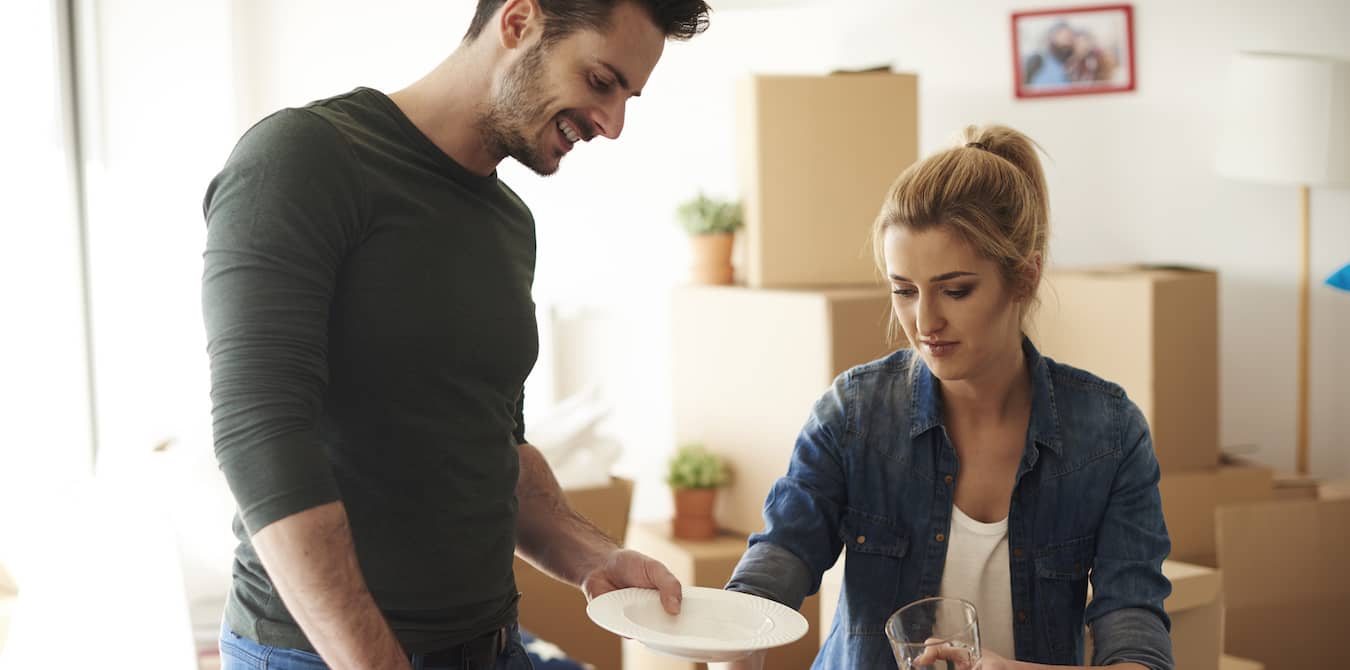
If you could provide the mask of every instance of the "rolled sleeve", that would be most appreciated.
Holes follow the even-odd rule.
[[[1112,611],[1098,618],[1092,626],[1094,645],[1093,666],[1106,666],[1122,663],[1137,663],[1151,670],[1173,670],[1174,666],[1171,641],[1168,630],[1155,612],[1143,609],[1125,608]]]

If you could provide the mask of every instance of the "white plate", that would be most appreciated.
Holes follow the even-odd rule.
[[[660,653],[698,662],[733,661],[756,651],[788,644],[804,636],[808,630],[808,623],[799,613],[774,601],[742,593],[710,588],[685,586],[681,612],[678,616],[666,613],[660,602],[658,592],[652,589],[630,588],[610,592],[591,600],[586,613],[597,625],[621,636],[633,639]]]

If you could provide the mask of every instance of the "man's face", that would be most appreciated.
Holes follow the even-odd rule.
[[[1065,61],[1073,54],[1075,37],[1073,31],[1067,27],[1061,27],[1053,33],[1050,42],[1050,50],[1055,59],[1059,61]]]
[[[540,175],[551,175],[577,142],[588,141],[598,135],[615,139],[622,133],[626,105],[630,97],[640,94],[663,51],[666,36],[635,3],[619,3],[612,12],[610,26],[604,32],[583,29],[566,36],[554,44],[544,46],[536,39],[505,72],[491,106],[478,122],[490,150],[502,156],[511,156]]]

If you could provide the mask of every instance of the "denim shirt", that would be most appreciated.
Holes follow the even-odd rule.
[[[844,372],[818,402],[798,438],[787,473],[772,486],[764,507],[765,529],[749,538],[749,546],[727,588],[770,598],[795,608],[820,586],[821,576],[846,548],[844,583],[831,631],[812,668],[846,669],[895,667],[883,628],[888,617],[903,605],[940,592],[959,463],[943,422],[939,382],[919,359],[911,372],[911,351],[905,350]],[[1170,621],[1162,606],[1172,587],[1160,568],[1170,549],[1157,486],[1159,471],[1145,418],[1119,386],[1041,356],[1025,337],[1023,347],[1033,389],[1031,418],[1007,518],[1015,653],[1018,660],[1061,665],[1083,664],[1085,623],[1094,631],[1094,666],[1133,661],[1153,670],[1171,670]],[[1095,595],[1085,608],[1089,580]]]

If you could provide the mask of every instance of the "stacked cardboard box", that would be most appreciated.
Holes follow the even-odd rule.
[[[756,76],[742,82],[738,91],[738,165],[745,210],[747,259],[744,275],[748,285],[757,288],[871,284],[877,276],[867,247],[868,233],[892,181],[918,157],[917,76],[884,71],[823,76]]]
[[[728,459],[735,481],[720,497],[716,518],[723,527],[746,535],[762,528],[761,510],[771,484],[786,471],[793,444],[814,403],[842,370],[888,354],[887,327],[889,304],[868,249],[870,228],[895,177],[918,157],[916,76],[879,71],[818,76],[756,76],[742,82],[738,92],[738,162],[746,217],[744,287],[681,287],[674,297],[675,432],[678,443],[699,442]]]
[[[1221,464],[1219,447],[1218,278],[1213,271],[1174,267],[1118,266],[1048,272],[1031,334],[1043,354],[1121,385],[1147,418],[1161,473],[1159,488],[1175,561],[1225,568],[1216,555],[1216,512],[1226,505],[1267,500],[1273,496],[1273,472],[1267,467],[1247,463]],[[1223,597],[1217,593],[1212,606],[1188,612],[1173,625],[1178,667],[1217,667],[1217,628],[1221,623]]]
[[[763,528],[762,508],[772,483],[786,472],[794,443],[816,400],[826,392],[835,377],[848,368],[885,355],[890,350],[885,337],[889,306],[886,291],[871,287],[816,290],[758,290],[739,287],[689,287],[677,289],[674,298],[674,386],[676,439],[679,443],[700,442],[727,460],[734,482],[719,494],[717,517],[720,526],[747,535]]]
[[[763,529],[762,509],[771,485],[787,471],[794,443],[813,406],[839,373],[893,351],[886,335],[890,305],[869,251],[869,231],[894,178],[918,158],[917,77],[905,74],[872,72],[812,76],[755,76],[742,83],[738,92],[738,161],[746,224],[742,240],[746,257],[739,273],[744,284],[730,287],[685,287],[675,290],[673,318],[674,419],[676,443],[698,442],[727,459],[734,480],[719,496],[716,518],[727,534],[710,543],[675,542],[657,529],[634,530],[632,543],[673,560],[691,584],[724,586],[745,548],[746,535]],[[808,599],[801,612],[813,625],[805,640],[770,654],[767,667],[808,668],[820,641],[816,597]],[[630,642],[625,649],[629,669],[638,658],[644,667],[690,667],[661,661]]]
[[[1218,279],[1213,271],[1177,267],[1113,266],[1047,272],[1031,334],[1042,353],[1064,363],[1081,368],[1122,386],[1146,417],[1162,475],[1160,485],[1164,514],[1173,542],[1173,559],[1215,566],[1214,511],[1223,504],[1265,500],[1273,497],[1272,470],[1253,464],[1221,465],[1219,448]]]
[[[1163,474],[1216,468],[1219,463],[1218,284],[1215,272],[1191,269],[1126,266],[1048,272],[1040,294],[1042,303],[1034,319],[1031,336],[1043,354],[1121,385],[1147,418],[1155,451]]]

